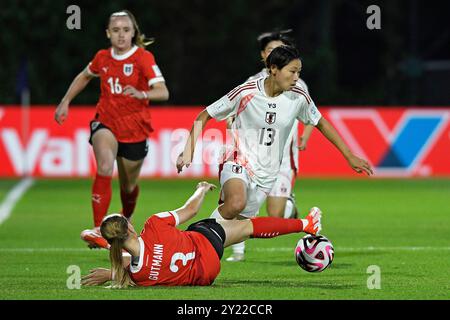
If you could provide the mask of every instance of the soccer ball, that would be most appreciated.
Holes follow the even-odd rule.
[[[332,243],[325,237],[321,235],[314,236],[312,235],[306,235],[298,241],[297,245],[295,249],[295,257],[298,264],[301,268],[309,272],[320,272],[327,268],[332,262],[334,257],[334,249]]]

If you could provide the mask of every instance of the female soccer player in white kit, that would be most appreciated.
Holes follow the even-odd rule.
[[[293,218],[297,217],[297,210],[295,200],[295,196],[292,191],[294,186],[299,166],[299,150],[305,150],[307,142],[311,134],[314,127],[313,125],[305,125],[301,136],[299,146],[298,131],[298,120],[292,128],[291,137],[286,144],[283,154],[283,159],[275,182],[266,200],[268,216],[276,217]],[[293,29],[286,30],[267,32],[260,35],[257,39],[260,45],[261,52],[260,53],[264,66],[268,57],[272,50],[282,45],[292,45],[293,40],[287,36]],[[226,261],[236,262],[244,260],[245,242],[232,245],[233,254],[226,259]],[[260,72],[248,78],[246,82],[269,76],[268,68],[265,66]],[[305,82],[299,78],[296,85],[301,88],[309,95],[308,88]],[[227,119],[227,127],[229,130],[235,117],[231,117]]]
[[[296,174],[299,167],[299,155],[298,150],[304,150],[314,127],[311,125],[304,126],[302,136],[298,140],[298,125],[294,125],[291,132],[292,138],[288,142],[284,150],[283,158],[277,179],[267,199],[267,212],[269,216],[273,216],[289,218],[296,214],[296,209],[292,191],[293,186],[295,182]],[[288,30],[274,31],[261,34],[257,39],[260,45],[262,61],[266,64],[267,58],[272,50],[282,45],[291,45],[294,41],[287,36],[293,29]],[[259,78],[269,76],[269,72],[266,65],[260,72],[248,78],[247,81],[255,80]],[[309,95],[308,88],[305,82],[299,78],[296,85],[301,88]]]
[[[335,145],[355,171],[372,174],[372,170],[367,161],[354,155],[347,146],[333,127],[320,113],[312,100],[303,88],[296,86],[302,65],[297,49],[290,46],[281,46],[271,51],[266,63],[269,70],[269,76],[242,84],[217,101],[210,105],[198,115],[184,149],[177,159],[177,168],[180,173],[185,165],[188,168],[193,158],[195,143],[200,133],[211,118],[221,121],[232,116],[236,117],[231,129],[234,140],[234,148],[228,151],[219,172],[222,204],[213,212],[212,217],[229,220],[237,218],[247,218],[255,216],[275,183],[282,159],[284,149],[296,119],[307,125],[315,125],[327,139]]]

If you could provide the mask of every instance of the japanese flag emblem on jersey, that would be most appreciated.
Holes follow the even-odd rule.
[[[130,76],[133,72],[133,64],[124,64],[123,67],[123,72],[125,75],[126,76]]]
[[[274,112],[266,112],[266,116],[265,120],[268,124],[272,124],[275,123],[276,117],[276,113]]]

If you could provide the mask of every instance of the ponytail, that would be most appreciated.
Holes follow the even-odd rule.
[[[135,285],[125,268],[123,266],[123,258],[122,254],[123,244],[123,240],[117,238],[113,238],[111,242],[110,252],[110,256],[112,276],[112,281],[111,288],[125,288],[129,286],[133,286]]]
[[[129,286],[134,286],[135,284],[130,277],[128,272],[123,265],[123,257],[122,255],[123,245],[128,236],[128,222],[126,218],[119,214],[113,214],[104,218],[100,228],[102,236],[107,240],[110,245],[110,255],[112,278],[112,282],[110,288],[125,288]]]

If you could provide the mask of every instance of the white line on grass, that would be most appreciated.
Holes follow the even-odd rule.
[[[337,251],[344,252],[371,251],[386,251],[384,252],[393,251],[425,251],[430,250],[437,251],[441,250],[446,251],[446,250],[450,251],[450,247],[427,247],[407,246],[385,247],[376,247],[371,246],[367,247],[335,247],[334,250],[336,253]],[[271,248],[253,248],[252,250],[260,252],[283,251],[293,251],[295,248],[280,247],[280,248],[273,247]]]
[[[396,247],[336,247],[334,252],[347,252],[370,251],[382,251],[386,252],[395,251],[450,251],[450,247],[428,247],[398,246]],[[87,248],[0,248],[0,252],[28,252],[32,253],[37,252],[88,252],[92,251],[97,252],[103,251],[108,252],[105,250],[90,250]],[[259,252],[276,252],[274,251],[283,252],[292,251],[293,253],[294,248],[286,247],[270,247],[266,248],[253,248],[248,250]]]
[[[21,198],[26,191],[33,185],[34,181],[31,177],[23,179],[17,184],[14,187],[7,195],[4,201],[0,205],[0,225],[6,220],[8,219],[11,214],[12,210],[16,204]]]

